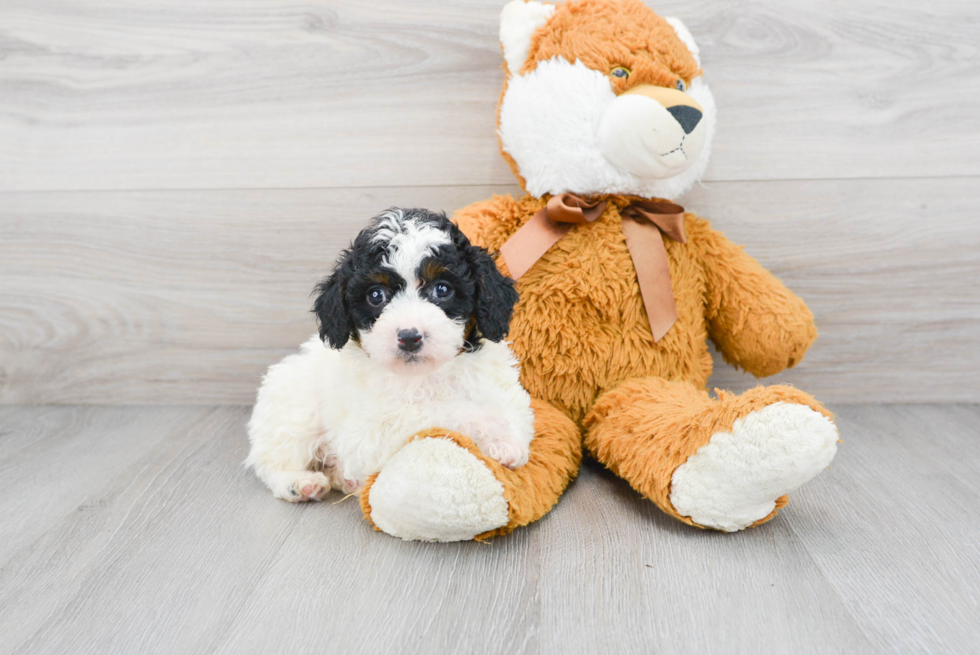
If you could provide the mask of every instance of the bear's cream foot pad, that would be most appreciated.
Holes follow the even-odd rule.
[[[479,535],[508,524],[508,503],[504,495],[504,486],[479,458],[447,438],[425,438],[410,442],[388,461],[367,490],[371,521],[384,532],[403,539],[446,542],[472,539]]]
[[[838,437],[836,426],[830,419],[807,406],[780,402],[765,407],[735,421],[730,432],[718,432],[683,464],[676,469],[672,477],[670,500],[678,512],[702,526],[729,532],[741,530],[770,515],[775,509],[777,499],[801,486],[827,467],[835,455]]]

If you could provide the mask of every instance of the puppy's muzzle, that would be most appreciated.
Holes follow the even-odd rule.
[[[399,330],[397,334],[398,340],[398,346],[401,351],[408,353],[414,353],[421,349],[423,341],[423,337],[415,328]]]

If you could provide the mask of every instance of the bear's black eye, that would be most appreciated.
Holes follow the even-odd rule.
[[[368,304],[374,307],[380,307],[388,302],[390,293],[388,289],[383,286],[377,285],[370,288],[367,293],[366,297]]]
[[[450,299],[454,294],[454,289],[447,283],[440,281],[432,285],[429,292],[431,297],[435,300],[444,301]]]
[[[621,66],[617,66],[610,71],[610,75],[617,78],[626,80],[630,75],[630,71],[628,68]]]
[[[686,84],[682,79],[678,79],[675,86],[676,89],[683,92],[686,92],[687,88]]]

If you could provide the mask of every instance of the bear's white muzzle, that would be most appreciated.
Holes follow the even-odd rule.
[[[701,153],[708,129],[700,106],[687,95],[679,91],[659,87],[639,86],[618,96],[608,105],[599,122],[596,133],[597,143],[604,158],[618,168],[639,178],[662,179],[677,175],[693,165]]]

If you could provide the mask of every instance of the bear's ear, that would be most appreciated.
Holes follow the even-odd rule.
[[[535,1],[513,0],[502,9],[500,25],[500,39],[508,69],[512,75],[517,75],[528,57],[532,36],[537,29],[546,23],[555,11],[555,5]]]
[[[701,63],[699,55],[699,48],[694,39],[691,33],[681,19],[674,17],[666,17],[665,19],[671,26],[679,38],[685,45],[688,49],[700,68]]]

